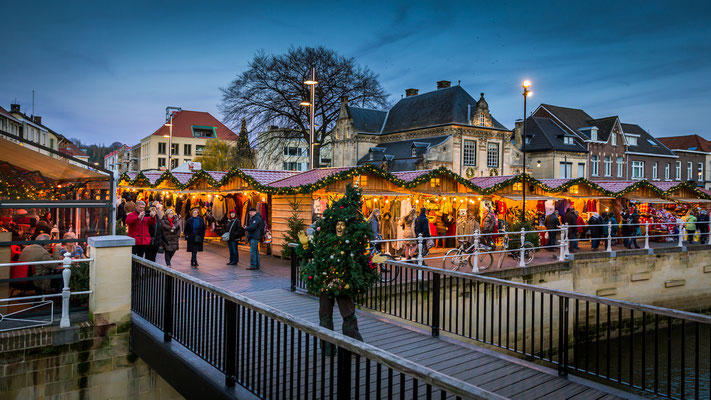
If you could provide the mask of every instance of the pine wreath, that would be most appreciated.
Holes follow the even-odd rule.
[[[367,289],[378,280],[378,272],[376,266],[369,261],[368,244],[373,235],[372,230],[363,217],[360,190],[348,184],[344,197],[334,202],[323,214],[323,218],[316,223],[314,236],[306,245],[298,244],[297,251],[301,264],[300,275],[310,293],[318,295],[324,293],[331,297],[342,295],[354,295]],[[345,223],[345,228],[341,236],[336,235],[339,221]]]

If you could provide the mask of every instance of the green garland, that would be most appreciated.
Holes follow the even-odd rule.
[[[440,167],[421,175],[410,181],[406,181],[385,170],[373,165],[367,164],[337,172],[305,185],[290,187],[276,187],[262,184],[239,168],[232,168],[219,180],[214,179],[208,172],[202,170],[195,172],[185,184],[181,184],[177,178],[169,171],[165,172],[152,184],[143,172],[139,172],[133,180],[125,172],[121,175],[119,182],[129,186],[140,186],[154,188],[166,181],[170,181],[179,190],[188,189],[200,179],[205,179],[208,184],[214,188],[218,188],[228,183],[231,178],[240,178],[250,185],[250,190],[277,195],[309,194],[338,182],[351,180],[356,177],[368,173],[374,175],[405,189],[413,189],[422,184],[429,182],[431,178],[447,177],[480,195],[488,195],[495,194],[504,188],[523,181],[549,193],[560,193],[576,185],[586,185],[607,197],[621,197],[630,192],[646,187],[661,196],[669,196],[677,190],[685,188],[690,190],[703,199],[711,199],[709,195],[701,191],[692,182],[681,182],[666,190],[661,190],[646,180],[640,180],[618,192],[609,191],[594,182],[581,177],[569,180],[554,188],[527,174],[516,175],[487,188],[482,187],[444,167]]]

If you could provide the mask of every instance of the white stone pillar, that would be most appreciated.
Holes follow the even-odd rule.
[[[90,264],[90,288],[92,292],[89,302],[89,309],[95,325],[105,325],[128,321],[130,317],[131,293],[131,274],[132,256],[131,249],[135,242],[132,237],[114,235],[110,236],[89,237],[88,240],[90,257],[94,259]]]

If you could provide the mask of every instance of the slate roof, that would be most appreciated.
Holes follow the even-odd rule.
[[[608,117],[597,119],[592,119],[587,121],[588,125],[586,126],[595,126],[598,128],[597,137],[597,141],[607,142],[607,141],[618,118],[617,116]]]
[[[271,183],[270,186],[275,187],[295,187],[314,183],[323,178],[349,169],[353,167],[339,167],[335,168],[328,168],[314,169],[301,173]]]
[[[514,177],[512,174],[508,176],[503,176],[481,177],[475,177],[470,179],[469,181],[483,189],[487,189],[497,184],[505,181]]]
[[[353,121],[356,132],[361,133],[366,133],[379,134],[383,126],[387,113],[388,112],[348,106],[348,110]]]
[[[557,150],[555,151],[580,152],[587,152],[584,146],[574,139],[574,144],[564,144],[564,136],[572,137],[574,136],[561,127],[553,119],[534,117],[530,117],[526,119],[526,136],[530,138],[530,142],[526,144],[526,152],[531,152]]]
[[[576,131],[580,128],[589,126],[591,125],[587,122],[594,119],[592,117],[584,111],[580,109],[571,108],[556,106],[548,104],[542,104],[540,105],[553,114],[569,128]]]
[[[192,126],[205,126],[214,127],[218,138],[224,140],[237,140],[239,136],[210,114],[206,112],[183,110],[174,114],[173,119],[173,126],[172,133],[173,137],[193,138]],[[170,128],[164,125],[151,134],[160,136],[169,135]]]
[[[18,120],[7,111],[7,110],[0,106],[0,115],[4,116],[4,117],[9,119],[17,123],[21,122]]]
[[[410,182],[419,177],[420,176],[424,175],[431,172],[433,170],[427,169],[429,170],[422,170],[406,171],[394,172],[393,175],[400,179],[404,180],[406,182]]]
[[[711,152],[711,142],[698,135],[685,135],[679,136],[657,138],[657,140],[663,144],[668,148],[674,150],[688,150],[706,152]]]
[[[406,97],[397,102],[388,112],[362,109],[354,107],[349,107],[354,124],[357,130],[369,133],[381,133],[385,134],[442,125],[453,124],[470,125],[468,117],[473,116],[478,102],[473,98],[460,86],[453,86],[413,96]],[[508,129],[492,117],[493,129],[506,130]]]
[[[359,159],[357,165],[370,164],[378,166],[387,160],[389,171],[409,171],[417,169],[417,165],[423,158],[429,148],[442,144],[451,138],[451,134],[433,137],[421,138],[385,143],[380,143],[376,146],[372,147],[369,152]],[[412,148],[414,147],[418,149],[415,157],[412,157]],[[373,154],[373,158],[371,161],[371,154]]]
[[[637,146],[628,146],[628,151],[631,152],[655,154],[662,156],[677,157],[674,153],[661,142],[655,138],[638,125],[634,124],[629,124],[623,123],[622,128],[625,133],[632,133],[640,136],[637,141]]]

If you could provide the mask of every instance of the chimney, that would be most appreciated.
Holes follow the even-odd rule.
[[[436,83],[438,91],[439,89],[450,88],[451,84],[451,82],[450,81],[443,80],[436,82]]]
[[[419,91],[418,89],[413,88],[408,88],[410,89],[406,89],[405,93],[407,98],[408,97],[409,97],[418,95]]]
[[[40,116],[33,116],[33,121],[38,124],[42,124],[42,117]]]
[[[21,113],[19,104],[11,104],[11,112]]]

